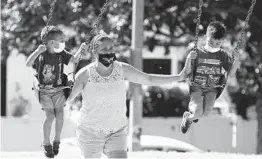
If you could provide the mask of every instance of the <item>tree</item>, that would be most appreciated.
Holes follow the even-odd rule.
[[[187,46],[193,39],[195,30],[196,14],[198,3],[197,1],[187,0],[145,0],[144,38],[144,44],[149,50],[153,50],[155,46],[160,45],[166,47],[166,54],[170,53],[169,46]],[[40,42],[40,30],[44,27],[49,10],[49,6],[51,0],[44,1],[36,0],[3,0],[1,4],[2,12],[2,34],[1,38],[2,42],[2,48],[1,61],[4,66],[10,52],[15,49],[27,56],[35,49]],[[258,125],[258,140],[257,153],[262,153],[262,94],[262,73],[261,55],[262,49],[262,10],[257,6],[262,6],[262,2],[257,0],[257,4],[254,10],[246,36],[246,48],[242,54],[247,58],[244,58],[238,73],[238,81],[240,85],[239,93],[240,92],[258,99],[257,103]],[[61,25],[66,31],[69,38],[67,42],[68,49],[73,51],[80,46],[80,43],[84,41],[91,28],[92,24],[105,0],[94,0],[90,1],[80,0],[58,0],[55,8],[51,24],[56,25]],[[229,1],[223,0],[206,0],[203,9],[203,13],[201,19],[200,34],[203,34],[208,23],[213,20],[218,20],[224,22],[227,27],[233,45],[236,41],[236,38],[241,29],[243,20],[246,16],[251,1],[243,0],[233,0]],[[101,21],[100,29],[102,29],[107,33],[115,37],[118,52],[129,51],[131,40],[132,0],[111,0],[106,13]],[[259,95],[254,96],[254,92],[260,92]],[[6,77],[3,74],[1,78]]]

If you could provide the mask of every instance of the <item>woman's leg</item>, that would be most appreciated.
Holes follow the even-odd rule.
[[[99,137],[99,134],[96,132],[91,131],[84,128],[80,126],[78,126],[76,130],[76,138],[78,142],[78,145],[80,149],[82,158],[86,158],[84,159],[91,158],[101,158],[102,152],[103,154],[104,142],[105,142],[104,138]]]
[[[108,139],[105,144],[104,152],[107,156],[109,158],[127,158],[127,127],[125,127],[115,133],[109,135]]]
[[[127,151],[123,150],[117,150],[119,151],[115,151],[107,152],[106,154],[108,158],[127,158]]]

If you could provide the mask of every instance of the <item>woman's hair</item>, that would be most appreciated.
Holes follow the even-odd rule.
[[[89,48],[89,52],[92,52],[90,53],[95,54],[95,50],[97,46],[99,43],[100,42],[104,41],[105,40],[109,40],[113,42],[113,39],[109,37],[110,36],[104,33],[103,34],[99,34],[93,37],[90,43]]]
[[[208,25],[207,30],[207,35],[212,37],[213,38],[217,40],[219,40],[225,37],[226,32],[226,28],[224,24],[218,21],[213,21],[215,22],[212,22]]]

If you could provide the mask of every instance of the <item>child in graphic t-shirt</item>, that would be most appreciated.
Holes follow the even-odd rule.
[[[69,62],[76,62],[76,60],[79,55],[77,53],[74,57],[65,50],[64,51],[65,45],[63,32],[55,26],[47,26],[42,30],[41,35],[41,39],[46,45],[39,45],[37,49],[27,58],[26,64],[28,67],[33,66],[37,73],[36,76],[39,88],[40,88],[39,95],[39,101],[45,113],[46,117],[43,124],[43,129],[44,139],[42,144],[44,152],[47,157],[52,158],[59,153],[60,135],[62,130],[63,124],[63,108],[65,105],[66,98],[63,91],[58,87],[65,85],[72,85],[72,73],[68,79],[70,80],[65,79],[66,77],[64,73],[64,64],[69,64]],[[52,123],[55,118],[55,135],[52,146],[50,140],[50,135]]]
[[[219,82],[224,72],[229,73],[229,71],[235,73],[239,64],[239,55],[235,52],[233,53],[234,61],[221,47],[223,41],[226,33],[226,27],[222,23],[215,21],[217,22],[211,22],[208,26],[206,34],[205,44],[202,48],[198,48],[196,52],[195,51],[191,51],[187,58],[185,66],[182,71],[185,76],[193,74],[193,84],[190,85],[190,92],[189,113],[187,110],[183,115],[183,119],[181,124],[180,129],[182,133],[186,133],[194,121],[196,123],[201,116],[208,116],[211,112],[213,108],[218,92],[217,87],[218,89]],[[191,65],[191,60],[193,60],[194,64],[193,69]]]

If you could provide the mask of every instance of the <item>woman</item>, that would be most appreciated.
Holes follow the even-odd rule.
[[[96,59],[95,61],[79,71],[76,77],[75,84],[69,97],[68,102],[72,101],[76,97],[78,93],[82,92],[83,102],[82,100],[83,105],[80,111],[80,116],[76,132],[76,137],[78,141],[82,154],[86,158],[99,158],[103,152],[109,158],[127,158],[127,127],[128,121],[126,115],[126,93],[125,80],[135,83],[146,85],[159,85],[171,83],[177,81],[182,80],[182,76],[178,75],[165,75],[147,74],[138,70],[127,63],[117,62],[114,52],[114,44],[112,39],[108,35],[100,34],[93,38],[90,44],[91,51]]]

